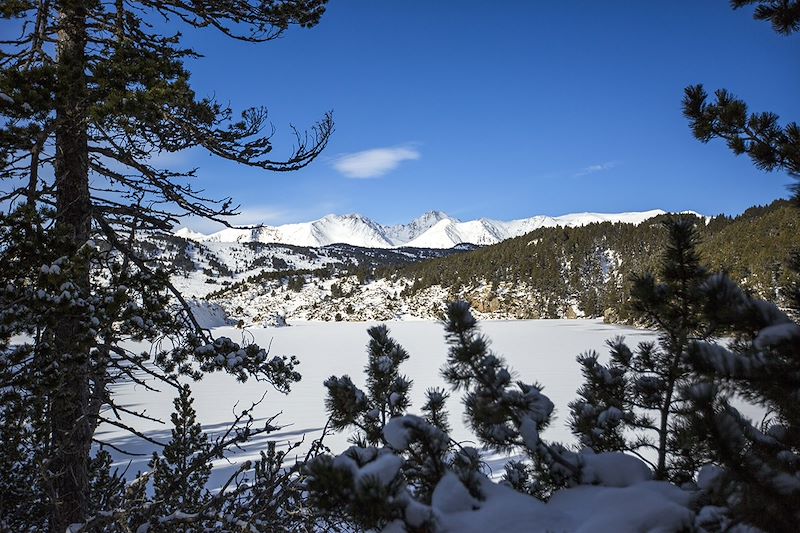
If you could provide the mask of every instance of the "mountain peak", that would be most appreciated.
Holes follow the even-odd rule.
[[[456,218],[452,217],[441,211],[433,210],[425,213],[406,224],[401,224],[390,226],[384,226],[384,230],[388,240],[395,246],[403,246],[407,245],[434,226],[442,221],[460,222]]]
[[[194,231],[187,227],[183,227],[178,230],[174,232],[174,235],[185,239],[198,241],[203,240],[204,234]]]
[[[341,215],[337,214],[328,214],[323,217],[319,220],[369,220],[371,223],[371,220],[364,216],[360,214],[356,213],[350,213]]]
[[[436,220],[449,219],[458,222],[459,220],[449,215],[445,212],[437,210],[432,210],[426,212],[422,215],[416,218],[414,221],[434,219]]]

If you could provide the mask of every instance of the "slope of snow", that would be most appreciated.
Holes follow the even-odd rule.
[[[214,303],[210,303],[204,300],[190,299],[187,302],[195,319],[200,327],[205,328],[214,328],[228,326],[232,324],[223,308],[218,304]]]
[[[667,532],[691,530],[694,514],[689,509],[691,494],[667,482],[651,481],[629,483],[622,487],[612,487],[584,485],[557,491],[549,502],[545,503],[525,494],[518,493],[506,486],[482,480],[481,488],[487,499],[477,503],[476,508],[472,507],[456,512],[443,512],[434,504],[443,531],[457,531],[461,533],[481,533],[487,531],[500,531],[508,533],[521,533],[565,531],[586,533],[595,532]]]
[[[431,211],[407,224],[384,226],[362,215],[328,215],[316,221],[283,225],[274,227],[264,226],[245,228],[227,228],[209,235],[204,235],[183,227],[176,235],[199,242],[249,242],[278,243],[314,247],[340,243],[369,248],[394,248],[401,247],[450,248],[459,244],[491,245],[506,239],[522,235],[539,228],[562,226],[573,227],[602,222],[619,222],[637,224],[666,212],[662,210],[612,214],[596,213],[574,213],[555,217],[540,215],[528,218],[509,221],[502,221],[483,218],[476,220],[463,222],[440,211]]]
[[[371,220],[360,215],[328,215],[314,222],[289,224],[275,227],[265,226],[238,229],[228,228],[205,236],[183,229],[180,236],[202,242],[255,242],[288,244],[300,246],[318,247],[338,243],[342,243],[369,248],[390,248],[392,244],[385,235],[382,227]]]
[[[628,212],[616,214],[612,214],[592,213],[588,212],[564,215],[554,218],[558,226],[568,226],[573,227],[587,225],[591,223],[614,222],[620,222],[629,223],[637,225],[650,218],[667,213],[665,211],[658,209],[641,212]]]
[[[384,232],[387,238],[391,241],[393,245],[406,245],[421,235],[442,220],[450,220],[455,222],[459,222],[459,220],[440,211],[430,211],[419,217],[407,224],[402,224],[384,227]]]
[[[355,214],[343,216],[329,215],[318,221],[312,223],[314,237],[321,246],[338,243],[342,243],[371,248],[378,248],[391,247],[392,243],[387,239],[382,227],[373,221],[360,215]]]
[[[459,222],[446,219],[439,222],[414,240],[410,241],[406,246],[413,247],[440,248],[449,248],[458,244],[465,243],[484,245],[494,244],[518,234],[510,233],[505,223],[486,219],[464,222]]]
[[[189,231],[179,236],[200,242],[226,242],[230,243],[243,242],[259,242],[259,236],[264,229],[272,229],[270,228],[226,228],[215,233],[197,238],[198,233]],[[189,232],[193,236],[188,236]]]
[[[182,238],[195,241],[201,241],[206,240],[208,236],[198,232],[196,232],[186,227],[183,227],[175,232],[175,235]]]

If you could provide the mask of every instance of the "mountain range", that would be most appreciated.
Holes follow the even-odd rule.
[[[177,236],[162,236],[145,250],[172,265],[173,283],[186,297],[197,296],[203,320],[217,320],[206,327],[234,323],[246,325],[273,325],[279,315],[290,322],[301,320],[379,321],[417,319],[440,320],[444,304],[455,299],[468,301],[479,318],[506,319],[605,317],[609,322],[636,322],[636,311],[628,305],[632,276],[657,271],[668,239],[663,216],[648,217],[649,212],[623,215],[570,215],[565,217],[532,219],[528,227],[540,225],[529,233],[489,246],[464,245],[447,248],[372,248],[341,244],[312,247],[256,242],[196,242]],[[787,201],[783,200],[752,208],[737,216],[693,217],[699,237],[698,254],[710,272],[724,271],[750,293],[781,304],[784,289],[797,282],[797,275],[790,267],[792,250],[800,250],[800,211]],[[413,244],[439,225],[457,230],[471,224],[454,222],[447,215],[435,213],[406,225],[380,228],[384,239]],[[589,224],[609,217],[622,217],[631,223]]]
[[[556,216],[537,215],[529,218],[505,221],[484,218],[468,221],[462,221],[441,211],[431,211],[406,224],[382,225],[360,214],[338,215],[327,215],[315,221],[274,226],[257,226],[237,228],[227,228],[211,234],[203,234],[184,228],[177,231],[177,236],[198,242],[239,243],[249,242],[274,243],[311,247],[319,247],[334,244],[346,244],[367,248],[400,248],[404,247],[445,249],[461,244],[489,245],[528,233],[539,228],[554,227],[577,227],[600,222],[620,222],[637,224],[666,212],[657,209],[648,211],[611,214],[593,213],[579,213]]]

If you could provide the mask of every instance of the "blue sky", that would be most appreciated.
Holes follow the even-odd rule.
[[[704,146],[693,138],[679,108],[684,86],[702,82],[710,91],[724,86],[747,101],[753,111],[775,111],[785,121],[800,120],[800,36],[781,37],[745,10],[733,11],[726,1],[627,2],[622,0],[543,2],[504,1],[332,0],[320,25],[310,30],[293,30],[277,41],[260,45],[233,42],[211,31],[189,34],[188,41],[206,56],[190,65],[199,94],[213,94],[237,109],[266,104],[277,131],[274,155],[288,154],[291,146],[287,125],[307,126],[332,109],[337,129],[325,153],[308,168],[292,173],[271,173],[227,163],[197,151],[167,156],[168,163],[200,166],[197,184],[214,196],[231,196],[243,206],[239,222],[278,224],[315,219],[328,213],[361,213],[385,224],[405,221],[434,208],[465,219],[484,217],[503,219],[584,211],[615,212],[658,208],[732,214],[786,195],[787,174],[758,172],[747,158],[733,156],[719,140]],[[199,230],[210,226],[190,221]]]

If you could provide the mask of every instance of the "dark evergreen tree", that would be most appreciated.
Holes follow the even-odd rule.
[[[90,492],[88,500],[90,505],[89,515],[98,515],[111,509],[120,509],[126,505],[126,481],[117,469],[112,470],[112,457],[108,451],[101,449],[90,459],[89,468]]]
[[[577,358],[585,382],[578,391],[578,398],[569,404],[570,412],[570,428],[579,439],[581,445],[590,448],[596,452],[629,450],[625,436],[626,422],[636,422],[629,398],[631,388],[626,373],[626,366],[615,362],[629,359],[628,349],[621,337],[608,342],[611,352],[611,364],[603,365],[598,362],[598,355],[594,350],[581,355]]]
[[[348,376],[337,377],[333,376],[324,382],[328,391],[325,404],[330,417],[332,428],[339,431],[355,427],[359,431],[352,436],[352,441],[359,446],[375,446],[382,442],[382,432],[390,418],[404,414],[410,403],[408,395],[412,382],[399,372],[400,364],[409,358],[408,353],[390,337],[388,328],[384,325],[369,328],[368,361],[365,371],[367,378],[367,392],[365,393],[356,387]]]
[[[0,391],[0,470],[0,530],[9,531],[37,530],[46,528],[49,506],[44,488],[38,483],[39,473],[38,466],[46,455],[45,439],[46,429],[43,425],[45,402],[21,388],[7,388]],[[20,409],[18,405],[26,403],[30,406],[28,411]]]
[[[426,403],[421,407],[427,422],[446,433],[450,432],[449,416],[446,407],[446,401],[450,395],[443,389],[435,387],[426,390]]]
[[[372,530],[388,527],[392,530],[415,532],[443,531],[439,519],[443,513],[476,510],[498,488],[483,474],[479,450],[454,443],[447,433],[444,413],[445,391],[433,389],[428,391],[424,417],[397,413],[384,424],[372,444],[363,442],[336,456],[318,455],[307,465],[305,486],[312,507],[342,530]],[[636,458],[611,453],[601,457],[588,449],[578,453],[557,444],[545,442],[539,435],[551,420],[553,404],[541,391],[541,386],[512,381],[511,372],[502,359],[489,350],[487,339],[478,332],[477,324],[465,301],[448,304],[444,326],[450,349],[442,374],[453,389],[462,391],[467,421],[481,444],[490,449],[524,453],[524,460],[511,462],[506,466],[505,484],[515,490],[540,498],[549,496],[555,489],[582,484],[606,483],[592,465],[612,463],[624,469],[629,467],[645,480],[649,474],[647,467]],[[374,402],[346,377],[328,379],[328,405],[334,427],[358,427],[363,435],[367,433],[364,417]],[[370,334],[379,346],[388,346],[381,329]],[[368,365],[367,372],[374,372],[374,366]],[[386,375],[396,373],[393,367]]]
[[[324,382],[328,392],[325,404],[334,430],[357,429],[351,439],[355,445],[337,457],[319,456],[308,465],[306,487],[309,491],[311,504],[330,520],[366,529],[382,527],[395,520],[402,521],[408,531],[429,531],[432,526],[432,513],[429,507],[434,487],[456,462],[471,464],[473,470],[461,469],[466,476],[477,468],[477,456],[473,462],[463,460],[463,453],[454,452],[447,431],[447,416],[444,405],[447,395],[442,389],[426,390],[425,417],[405,415],[410,403],[408,395],[412,383],[400,373],[400,366],[410,355],[389,336],[389,329],[384,325],[369,328],[368,363],[365,368],[367,392],[360,390],[348,376],[332,377]]]
[[[697,469],[709,456],[704,444],[687,428],[687,405],[680,392],[692,377],[692,369],[685,359],[687,349],[693,342],[706,339],[717,333],[716,323],[706,320],[703,314],[703,288],[708,276],[700,264],[697,248],[697,232],[692,220],[674,219],[665,223],[669,236],[658,277],[648,274],[633,277],[631,307],[645,324],[660,331],[658,343],[644,341],[633,351],[620,339],[611,340],[611,363],[607,366],[598,364],[596,353],[579,357],[586,382],[578,392],[580,399],[571,404],[571,427],[583,444],[595,450],[631,451],[644,458],[648,451],[656,457],[651,463],[657,479],[666,479],[679,483],[691,481]]]
[[[684,464],[685,460],[702,461],[704,457],[700,443],[684,440],[682,416],[686,413],[679,391],[691,372],[684,363],[683,357],[690,342],[707,338],[716,333],[714,327],[703,320],[701,314],[701,286],[707,278],[706,270],[701,267],[696,248],[697,234],[693,222],[678,219],[667,223],[669,238],[658,280],[650,274],[635,278],[632,290],[632,307],[646,320],[648,325],[659,328],[659,345],[644,342],[629,361],[619,361],[634,372],[634,398],[640,408],[656,410],[656,417],[651,427],[657,434],[656,448],[657,454],[656,478],[686,481],[692,477],[694,470],[693,466]]]
[[[708,103],[708,94],[700,84],[686,88],[683,103],[683,114],[689,120],[694,136],[704,143],[716,138],[721,138],[736,155],[747,154],[758,168],[767,171],[784,170],[796,179],[800,179],[800,127],[795,121],[782,126],[779,122],[779,116],[772,112],[750,113],[747,104],[724,89],[715,90],[715,101]],[[800,30],[800,3],[796,0],[732,0],[731,4],[736,9],[755,4],[754,18],[769,21],[776,32],[787,36]],[[800,201],[800,188],[795,184],[795,197]]]
[[[736,9],[755,4],[754,19],[760,20],[769,21],[776,32],[784,35],[788,35],[796,31],[800,30],[800,3],[796,0],[731,0],[731,5]]]
[[[155,517],[177,513],[198,513],[211,498],[206,485],[212,468],[209,453],[211,447],[206,436],[196,419],[190,387],[184,384],[179,390],[179,395],[174,401],[174,411],[171,416],[173,426],[170,440],[160,453],[154,453],[149,465],[153,482],[153,498],[161,510],[154,514]]]
[[[210,440],[197,421],[188,386],[182,386],[175,400],[170,441],[165,444],[161,453],[154,453],[146,471],[127,483],[115,469],[112,473],[110,455],[102,449],[90,463],[90,515],[84,523],[74,525],[70,531],[102,532],[157,531],[205,531],[238,532],[243,530],[268,532],[307,531],[323,517],[310,513],[302,490],[301,469],[306,460],[319,452],[322,446],[320,441],[314,441],[304,461],[296,461],[291,467],[283,464],[300,443],[291,444],[283,452],[276,451],[274,442],[267,444],[258,461],[241,463],[219,487],[207,487],[213,460],[224,458],[229,448],[242,446],[254,437],[274,431],[271,419],[261,426],[256,425],[252,414],[255,404],[239,413],[231,424],[216,438]]]
[[[211,98],[199,98],[192,89],[184,62],[199,53],[183,45],[181,32],[163,34],[160,30],[178,27],[213,28],[233,38],[255,43],[277,38],[291,25],[315,26],[324,10],[325,0],[216,1],[186,2],[178,0],[106,1],[60,0],[51,2],[9,1],[0,4],[0,15],[15,32],[0,43],[0,175],[5,183],[0,197],[8,212],[2,216],[0,322],[0,387],[7,392],[0,425],[23,423],[35,428],[17,444],[37,468],[31,490],[46,499],[47,512],[37,512],[31,527],[40,527],[44,515],[49,529],[62,533],[71,525],[86,522],[90,511],[90,450],[99,423],[122,424],[107,415],[105,407],[126,408],[115,404],[112,384],[118,380],[138,379],[134,373],[146,368],[167,386],[175,386],[178,373],[199,377],[203,371],[227,370],[243,380],[254,373],[285,390],[297,377],[290,359],[270,358],[257,345],[239,346],[227,339],[212,340],[187,311],[168,308],[173,302],[184,303],[159,266],[136,252],[135,241],[140,232],[169,232],[180,216],[189,214],[221,220],[237,210],[230,199],[212,202],[189,184],[195,171],[162,170],[153,164],[153,155],[198,147],[225,159],[268,170],[290,171],[310,163],[325,146],[333,127],[327,114],[310,135],[297,134],[296,150],[284,161],[270,159],[272,146],[265,108],[249,109],[236,118],[230,109]],[[160,351],[151,357],[125,350],[122,340],[150,340],[168,336],[175,349]],[[14,509],[25,509],[14,505],[2,508],[2,521],[19,524]],[[0,474],[25,479],[27,470]],[[14,335],[24,335],[30,342],[8,342]],[[153,16],[165,19],[165,24],[151,25]]]
[[[753,298],[723,274],[711,279],[704,287],[704,314],[710,322],[719,324],[731,333],[732,339],[727,347],[711,342],[695,342],[690,345],[687,359],[698,376],[686,390],[692,408],[691,429],[709,443],[715,465],[702,472],[698,482],[715,508],[709,527],[755,526],[767,531],[794,531],[800,518],[800,412],[797,400],[800,393],[800,325],[773,304]],[[757,167],[766,171],[783,170],[796,179],[800,178],[800,127],[794,122],[781,126],[775,113],[749,113],[746,104],[723,90],[716,91],[716,101],[709,104],[702,85],[686,88],[684,111],[697,138],[705,143],[716,137],[724,139],[735,154],[747,153]],[[732,5],[737,8],[756,3],[755,18],[769,21],[778,33],[788,35],[800,30],[800,2],[789,0],[733,0]],[[735,395],[763,408],[766,414],[760,423],[753,423],[730,403]],[[797,309],[800,303],[796,279],[783,281],[783,291],[791,309]],[[796,254],[787,260],[792,270],[798,272]],[[782,223],[772,229],[794,232]],[[795,201],[800,201],[800,189],[795,183]]]
[[[689,120],[695,137],[705,143],[714,138],[722,138],[736,155],[747,154],[758,168],[768,171],[784,170],[796,178],[800,175],[800,126],[794,122],[783,125],[779,125],[779,116],[771,112],[749,113],[747,104],[724,89],[715,90],[715,101],[708,103],[708,95],[702,85],[695,85],[686,88],[683,103],[684,114]]]
[[[528,456],[530,466],[520,469],[518,463],[513,464],[507,478],[518,487],[527,484],[530,493],[542,498],[547,498],[553,490],[581,482],[580,458],[560,444],[544,442],[539,435],[549,424],[554,406],[547,396],[543,394],[541,385],[512,380],[511,373],[503,359],[489,351],[488,340],[477,331],[477,323],[465,302],[456,302],[448,305],[445,323],[446,338],[450,347],[446,364],[442,371],[445,381],[455,390],[464,391],[465,419],[481,444],[492,449],[505,452],[521,451]],[[519,479],[524,470],[525,480]]]
[[[704,286],[705,310],[708,318],[733,332],[733,339],[727,347],[711,342],[694,342],[688,352],[688,359],[698,377],[686,390],[691,402],[691,429],[710,444],[712,461],[723,468],[714,476],[707,476],[703,488],[710,492],[714,503],[726,507],[730,522],[751,524],[768,531],[794,531],[800,515],[800,411],[797,400],[800,390],[800,326],[773,304],[750,297],[723,275],[717,275]],[[763,409],[766,415],[760,423],[752,422],[729,403],[735,395]]]

